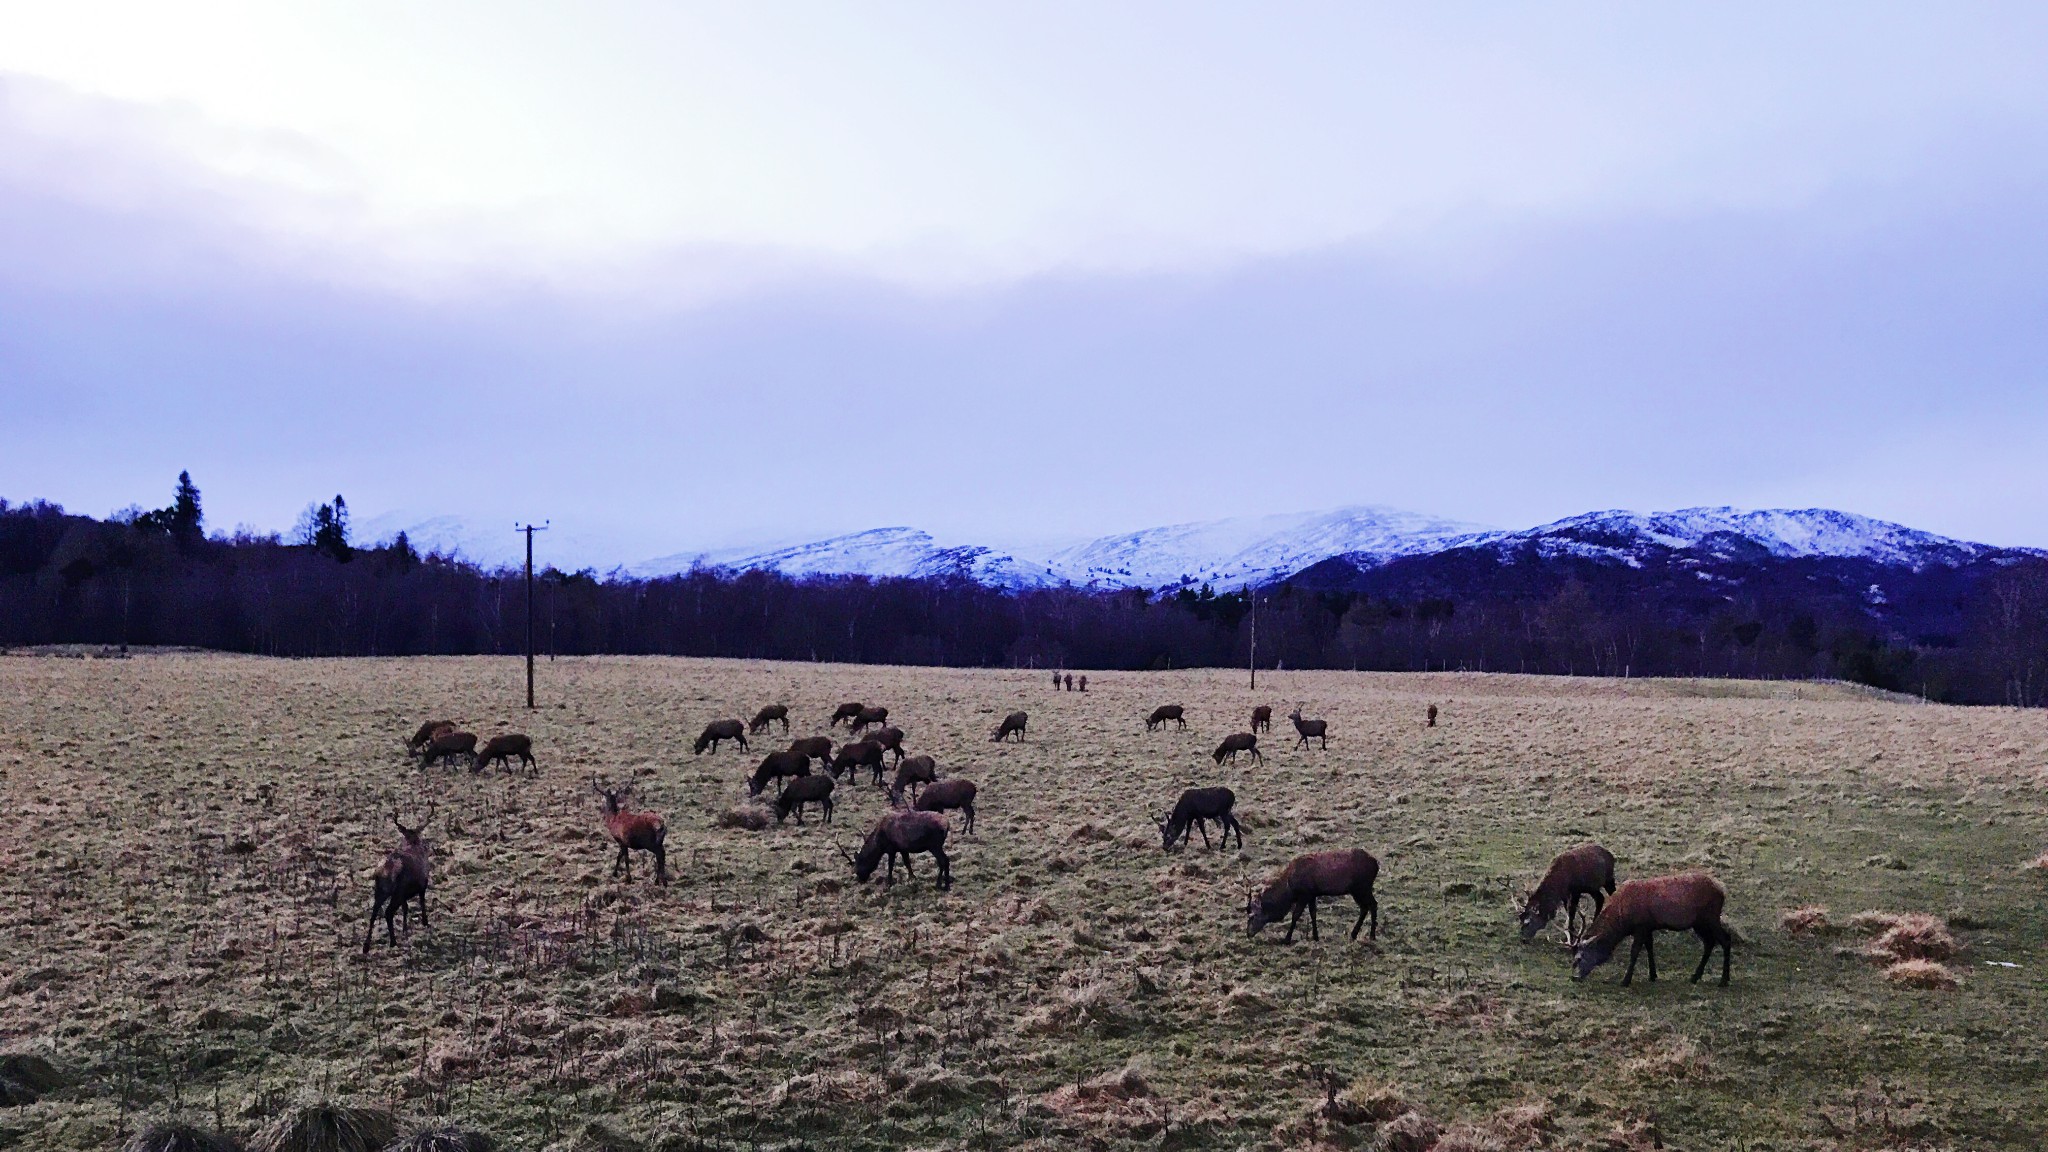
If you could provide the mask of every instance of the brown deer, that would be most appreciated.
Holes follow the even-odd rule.
[[[1439,713],[1438,706],[1433,703],[1427,706],[1426,715],[1426,727],[1433,728],[1437,726],[1437,720]]]
[[[707,748],[715,755],[719,743],[728,740],[736,741],[742,751],[748,750],[748,744],[742,722],[736,719],[727,719],[710,722],[694,743],[694,754],[703,754]]]
[[[454,722],[445,720],[431,720],[422,724],[406,742],[408,756],[418,756],[424,750],[434,737],[444,732],[452,732],[458,729]]]
[[[889,708],[879,707],[865,707],[853,718],[849,726],[850,732],[855,735],[860,735],[867,727],[885,725],[889,714]]]
[[[1175,723],[1180,730],[1186,730],[1187,726],[1184,719],[1184,710],[1182,705],[1164,705],[1155,709],[1145,721],[1147,731],[1153,731],[1163,727],[1168,722]]]
[[[858,717],[864,709],[864,705],[859,702],[848,702],[840,704],[833,714],[828,727],[835,727],[843,721],[851,721]]]
[[[902,746],[904,734],[900,728],[892,726],[885,726],[864,738],[880,745],[884,750],[895,753],[895,763],[901,764],[905,754]]]
[[[780,722],[784,735],[789,732],[788,707],[780,703],[762,707],[748,724],[748,734],[758,734],[766,731],[772,723]]]
[[[430,844],[423,839],[423,832],[435,813],[432,803],[417,827],[407,828],[399,819],[398,810],[394,807],[390,818],[401,834],[401,843],[387,855],[373,876],[373,903],[363,950],[366,956],[371,951],[376,923],[381,913],[386,925],[388,944],[396,946],[395,919],[403,913],[409,926],[409,904],[417,902],[423,929],[428,925],[427,892],[431,886],[430,865]]]
[[[862,767],[869,767],[874,775],[875,783],[879,783],[882,767],[883,750],[880,745],[871,741],[864,740],[846,743],[837,750],[831,763],[831,773],[836,778],[843,772],[850,778]]]
[[[885,814],[871,829],[857,854],[842,852],[853,865],[857,881],[867,883],[886,855],[889,869],[887,883],[893,884],[896,859],[901,856],[907,874],[914,878],[909,857],[915,854],[927,853],[933,856],[939,871],[936,886],[942,890],[950,888],[952,881],[950,860],[943,847],[949,830],[946,819],[937,813],[912,810]]]
[[[962,835],[972,835],[975,822],[974,800],[977,790],[974,782],[956,777],[933,782],[924,788],[913,807],[918,811],[940,813],[958,808],[963,814]]]
[[[1657,980],[1653,935],[1658,931],[1691,931],[1704,943],[1704,950],[1690,982],[1699,982],[1716,947],[1722,950],[1723,966],[1720,983],[1727,986],[1730,976],[1732,934],[1721,919],[1727,895],[1722,885],[1709,874],[1697,872],[1628,881],[1618,887],[1593,922],[1587,938],[1574,949],[1574,979],[1583,979],[1609,959],[1623,938],[1632,942],[1629,964],[1621,983],[1630,985],[1639,952],[1648,954],[1650,980]]]
[[[836,783],[830,775],[812,776],[807,775],[792,781],[787,788],[780,791],[774,805],[778,823],[783,822],[793,811],[800,826],[804,824],[803,809],[806,804],[815,803],[819,805],[823,822],[831,822],[835,805],[832,795]]]
[[[1019,743],[1025,742],[1028,714],[1024,711],[1016,711],[1005,717],[992,733],[992,742],[1003,742],[1014,732]]]
[[[465,759],[474,770],[477,763],[477,737],[472,733],[456,731],[445,731],[431,738],[422,757],[422,768],[430,766],[437,761],[452,761],[459,757]]]
[[[1261,705],[1253,708],[1250,730],[1254,733],[1270,731],[1272,710],[1271,706]]]
[[[1327,749],[1327,720],[1304,720],[1298,707],[1288,715],[1298,733],[1298,745],[1305,749],[1311,739],[1320,740],[1322,749]]]
[[[833,742],[829,737],[820,736],[814,737],[799,738],[792,740],[789,750],[803,753],[808,757],[819,761],[822,767],[829,763],[833,753]]]
[[[1161,833],[1164,849],[1170,850],[1176,842],[1186,840],[1192,825],[1203,836],[1205,849],[1212,847],[1206,831],[1206,824],[1213,820],[1219,824],[1224,846],[1229,847],[1231,833],[1235,831],[1239,848],[1243,847],[1242,829],[1233,815],[1235,796],[1231,789],[1224,787],[1185,789],[1168,817],[1154,819]]]
[[[905,787],[918,788],[936,782],[936,763],[933,757],[926,755],[918,755],[899,761],[890,794],[892,805],[901,806]]]
[[[1593,902],[1593,915],[1596,919],[1606,901],[1606,894],[1615,891],[1615,859],[1612,853],[1596,843],[1588,843],[1568,850],[1556,856],[1536,888],[1526,895],[1519,919],[1522,941],[1532,941],[1551,921],[1561,908],[1567,915],[1566,937],[1569,942],[1577,939],[1575,928],[1581,898],[1589,896]]]
[[[749,779],[748,788],[750,796],[760,796],[771,779],[775,784],[779,795],[785,790],[785,778],[801,778],[810,776],[810,756],[791,750],[769,752]]]
[[[1290,944],[1306,908],[1311,926],[1311,940],[1319,939],[1316,904],[1320,897],[1351,895],[1361,911],[1350,935],[1353,940],[1371,916],[1371,938],[1376,940],[1378,912],[1373,886],[1380,866],[1374,857],[1360,849],[1315,852],[1295,857],[1261,894],[1247,898],[1247,933],[1253,935],[1292,912],[1285,940]]]
[[[663,818],[654,812],[627,810],[623,798],[631,792],[631,782],[616,788],[606,788],[594,775],[591,780],[592,789],[603,799],[603,823],[619,851],[611,874],[616,877],[623,870],[626,882],[631,883],[630,850],[648,851],[654,858],[656,883],[665,886],[668,882],[665,866],[665,849],[666,827]]]
[[[537,776],[537,764],[532,753],[532,741],[528,735],[516,733],[496,735],[489,740],[477,754],[477,762],[473,770],[479,771],[495,762],[503,765],[510,772],[512,758],[517,757],[524,766]]]
[[[1236,733],[1225,737],[1213,753],[1211,758],[1220,766],[1227,759],[1234,764],[1239,752],[1249,752],[1256,763],[1263,765],[1263,757],[1257,747],[1257,735],[1250,733]]]

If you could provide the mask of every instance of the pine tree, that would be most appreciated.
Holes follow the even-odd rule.
[[[187,548],[204,540],[200,492],[189,476],[189,471],[181,471],[169,515],[169,532],[180,546]]]
[[[315,549],[326,553],[344,564],[352,558],[353,551],[348,538],[348,510],[344,499],[338,493],[332,503],[319,505],[312,514],[309,526],[308,541]]]

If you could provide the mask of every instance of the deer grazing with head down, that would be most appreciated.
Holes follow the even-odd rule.
[[[936,762],[932,756],[920,755],[903,759],[898,763],[895,778],[890,792],[892,806],[902,807],[904,790],[920,788],[936,781]]]
[[[806,804],[816,803],[820,806],[823,822],[831,822],[835,806],[832,795],[836,784],[830,775],[806,776],[796,779],[779,792],[774,804],[778,823],[784,821],[793,811],[800,826],[804,823],[803,809]]]
[[[793,739],[789,750],[802,753],[808,757],[819,761],[821,766],[828,765],[833,754],[833,743],[830,737],[819,736]]]
[[[715,755],[720,741],[734,740],[742,751],[749,750],[743,723],[735,718],[710,722],[698,737],[693,748],[694,754],[703,754],[707,748]]]
[[[1705,947],[1690,981],[1699,982],[1717,946],[1722,951],[1723,965],[1720,982],[1725,987],[1730,979],[1730,952],[1733,936],[1721,919],[1726,900],[1725,888],[1710,874],[1696,872],[1629,881],[1619,886],[1596,917],[1586,937],[1574,950],[1574,979],[1583,979],[1608,960],[1624,938],[1632,942],[1628,967],[1621,982],[1623,986],[1630,985],[1639,953],[1648,954],[1650,980],[1657,980],[1653,935],[1659,931],[1692,931]]]
[[[1298,733],[1298,745],[1305,749],[1311,739],[1320,740],[1322,748],[1327,749],[1327,720],[1304,720],[1298,707],[1288,715]]]
[[[593,775],[590,786],[603,800],[602,817],[606,830],[619,851],[611,875],[618,876],[623,870],[626,883],[631,883],[630,850],[646,851],[655,859],[655,881],[659,886],[668,884],[665,866],[666,823],[659,814],[647,811],[633,811],[626,808],[624,798],[631,792],[631,782],[615,788],[607,788]]]
[[[424,750],[434,737],[444,732],[452,732],[458,730],[455,722],[444,720],[431,720],[422,724],[406,742],[408,756],[418,756]]]
[[[758,734],[766,731],[772,723],[780,722],[784,735],[789,732],[788,707],[782,704],[774,704],[762,708],[748,724],[748,734]]]
[[[1182,793],[1170,815],[1162,819],[1154,818],[1162,836],[1163,848],[1170,850],[1177,841],[1186,841],[1191,826],[1203,836],[1205,849],[1212,847],[1206,829],[1208,822],[1215,821],[1220,827],[1224,846],[1228,849],[1231,833],[1236,832],[1238,848],[1243,848],[1242,830],[1233,814],[1235,795],[1228,787],[1189,788]]]
[[[430,766],[437,761],[452,761],[458,758],[465,759],[474,771],[477,764],[477,737],[472,733],[449,730],[434,735],[425,747],[422,760],[422,768]]]
[[[885,726],[863,738],[875,743],[884,749],[894,754],[896,763],[901,763],[905,754],[903,748],[904,732],[900,728],[893,726]]]
[[[933,856],[939,871],[936,886],[942,890],[950,888],[952,881],[950,860],[943,848],[949,829],[945,818],[937,813],[913,810],[887,813],[871,829],[857,853],[847,853],[844,848],[839,849],[853,865],[857,880],[867,883],[886,856],[889,869],[887,883],[893,884],[896,859],[901,856],[907,874],[912,875],[910,857],[914,854],[927,853]]]
[[[860,715],[864,708],[862,703],[856,701],[841,703],[833,714],[827,727],[836,727],[843,721],[852,721]]]
[[[1271,706],[1261,704],[1253,709],[1251,720],[1250,730],[1254,733],[1270,731],[1272,710]]]
[[[1019,743],[1025,742],[1028,713],[1024,711],[1016,711],[1008,715],[992,732],[991,742],[1004,742],[1011,734],[1015,734]]]
[[[1163,728],[1165,724],[1170,722],[1176,724],[1180,730],[1186,730],[1187,726],[1184,719],[1184,708],[1180,705],[1164,705],[1157,708],[1147,717],[1145,723],[1147,732]]]
[[[474,770],[479,772],[494,762],[504,765],[507,771],[511,771],[511,760],[515,757],[534,775],[538,775],[537,764],[532,753],[532,742],[529,736],[517,732],[492,737],[477,754]]]
[[[372,948],[376,923],[381,913],[386,925],[388,943],[396,947],[395,919],[404,913],[409,928],[409,905],[417,901],[422,928],[428,925],[427,893],[431,885],[430,866],[431,845],[422,836],[434,813],[434,807],[430,802],[426,814],[417,827],[408,828],[400,821],[397,807],[393,808],[390,818],[401,834],[401,843],[387,855],[373,876],[373,903],[363,949],[366,956]]]
[[[850,780],[861,767],[867,767],[872,770],[875,782],[879,784],[882,768],[884,749],[879,745],[867,739],[847,743],[841,746],[834,755],[830,765],[831,774],[837,778],[843,771]]]
[[[1371,916],[1371,939],[1377,939],[1378,906],[1372,889],[1379,869],[1376,859],[1361,849],[1309,853],[1294,858],[1262,893],[1247,897],[1247,934],[1256,935],[1267,925],[1292,914],[1285,940],[1290,944],[1305,909],[1309,916],[1312,940],[1319,939],[1315,902],[1321,897],[1351,895],[1359,907],[1359,915],[1350,935],[1353,940]]]
[[[749,779],[748,788],[750,796],[759,797],[771,780],[775,783],[779,796],[783,790],[785,778],[802,778],[810,775],[810,756],[790,749],[768,753]]]
[[[859,735],[867,728],[886,724],[889,713],[888,707],[864,707],[852,720],[849,727],[852,734]]]
[[[1566,936],[1568,943],[1577,939],[1576,926],[1581,898],[1590,897],[1593,902],[1593,914],[1596,919],[1609,893],[1615,890],[1615,857],[1599,844],[1589,843],[1568,850],[1555,857],[1539,884],[1526,895],[1518,918],[1524,942],[1534,939],[1562,908],[1567,914]]]
[[[1248,752],[1256,763],[1263,764],[1263,757],[1257,747],[1257,735],[1250,733],[1237,733],[1225,737],[1212,754],[1212,758],[1219,767],[1227,759],[1234,764],[1239,752]]]
[[[962,835],[973,835],[975,820],[974,800],[977,792],[976,785],[971,781],[956,777],[934,782],[925,787],[913,806],[920,812],[942,813],[949,810],[960,810],[963,815]]]

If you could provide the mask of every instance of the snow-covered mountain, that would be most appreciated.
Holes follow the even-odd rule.
[[[1616,510],[1582,514],[1537,527],[1466,542],[1503,551],[1533,550],[1541,556],[1575,555],[1637,566],[1650,552],[1686,552],[1713,559],[1826,557],[1864,560],[1917,571],[1933,565],[1952,566],[2007,550],[1955,539],[1860,515],[1825,509],[1744,510],[1727,507],[1702,507],[1647,514]]]
[[[763,551],[733,550],[676,554],[629,566],[631,574],[648,577],[686,572],[699,566],[735,570],[773,570],[792,577],[832,575],[863,575],[873,577],[923,577],[962,576],[996,587],[1025,588],[1060,584],[1062,578],[1047,567],[978,545],[943,545],[928,533],[907,526],[876,529]]]
[[[1240,518],[1174,525],[1105,537],[1058,552],[1048,559],[1048,566],[1072,583],[1122,587],[1163,587],[1175,584],[1205,582],[1221,587],[1268,583],[1332,555],[1344,554],[1378,561],[1435,551],[1489,535],[1483,527],[1377,506],[1352,506],[1333,511]]]
[[[427,516],[400,510],[357,519],[351,526],[351,538],[362,544],[385,544],[403,530],[413,548],[422,554],[438,552],[487,568],[521,567],[525,558],[525,541],[510,519],[490,520],[449,515]],[[606,572],[618,564],[621,556],[629,554],[614,534],[577,525],[553,525],[536,539],[536,566],[551,564],[565,571],[592,568]]]

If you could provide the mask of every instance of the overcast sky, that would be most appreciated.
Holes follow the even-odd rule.
[[[2048,15],[2039,5],[1660,5],[826,4],[0,3],[0,497],[47,497],[84,513],[164,503],[181,467],[203,487],[212,526],[286,529],[307,501],[343,492],[357,511],[581,524],[619,541],[622,562],[687,548],[905,523],[968,539],[1029,540],[1231,515],[1377,503],[1514,528],[1600,507],[1831,506],[1998,544],[2048,545]]]

